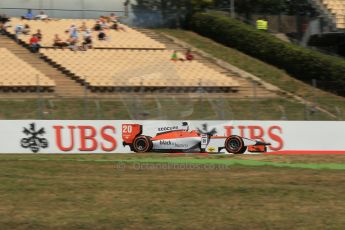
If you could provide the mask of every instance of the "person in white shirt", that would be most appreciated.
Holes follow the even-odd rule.
[[[36,15],[35,18],[37,20],[48,20],[49,19],[48,15],[43,12],[45,11],[41,11],[40,14]]]

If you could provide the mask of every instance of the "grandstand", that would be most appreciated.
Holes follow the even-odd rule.
[[[189,62],[169,61],[171,51],[139,50],[122,50],[116,51],[90,50],[84,53],[77,53],[67,50],[62,50],[42,49],[42,54],[56,64],[67,70],[74,75],[80,80],[87,82],[93,90],[104,88],[126,88],[134,87],[157,88],[176,87],[174,88],[184,87],[187,92],[187,88],[197,88],[201,85],[207,88],[226,88],[235,89],[240,86],[238,82],[198,62]],[[213,76],[208,79],[204,79],[204,76]]]
[[[336,27],[339,29],[345,29],[345,2],[342,0],[322,0],[321,2],[324,6],[325,8],[329,10],[335,19]]]
[[[20,59],[6,48],[0,48],[0,60],[1,58],[0,67],[0,86],[2,90],[7,91],[12,88],[19,91],[36,91],[36,87],[39,86],[43,90],[52,91],[55,85],[54,81],[50,79],[42,73]]]
[[[187,48],[172,44],[171,40],[158,36],[152,37],[152,33],[145,32],[122,25],[125,30],[106,30],[109,39],[105,41],[94,40],[93,48],[86,51],[71,51],[67,49],[54,49],[52,45],[55,34],[59,34],[61,38],[66,39],[69,34],[65,32],[72,25],[79,27],[84,23],[89,29],[94,26],[95,20],[66,19],[43,21],[29,21],[16,18],[11,18],[12,27],[7,29],[7,35],[14,40],[18,38],[19,45],[2,35],[0,39],[0,47],[4,47],[13,51],[15,55],[27,62],[31,67],[40,71],[49,78],[49,83],[55,82],[55,85],[50,84],[48,89],[54,92],[45,96],[72,97],[83,97],[86,89],[91,97],[104,97],[115,96],[119,93],[125,92],[178,93],[203,92],[224,93],[236,97],[246,97],[252,94],[253,83],[249,80],[242,77],[222,67],[195,53],[195,61],[170,61],[173,50],[179,50],[179,57],[183,57],[184,53]],[[22,47],[28,47],[30,37],[40,28],[42,36],[40,55],[33,54]],[[27,35],[21,34],[15,37],[15,26],[26,24],[30,25],[30,31]],[[261,86],[257,86],[255,90],[256,97],[276,96]],[[11,78],[16,79],[19,74],[12,74]],[[14,86],[8,91],[19,91]],[[34,84],[28,84],[25,89]]]
[[[100,41],[94,38],[93,45],[95,48],[118,49],[165,49],[165,45],[151,39],[139,32],[125,25],[121,24],[120,26],[122,27],[124,31],[108,30],[106,32],[108,37],[107,41]],[[31,34],[36,32],[39,28],[44,35],[42,38],[41,45],[44,47],[52,47],[53,43],[54,35],[59,34],[63,40],[67,40],[70,35],[66,32],[70,27],[72,25],[79,27],[84,23],[87,28],[93,28],[96,20],[88,19],[90,20],[72,19],[59,19],[46,21],[34,20],[29,21],[27,20],[22,20],[18,18],[12,18],[10,22],[14,25],[24,24],[28,24],[31,30]],[[30,35],[20,34],[18,38],[21,41],[27,44],[29,44]],[[10,34],[15,35],[15,30],[9,30]],[[96,33],[97,32],[93,31],[93,37],[96,37]]]

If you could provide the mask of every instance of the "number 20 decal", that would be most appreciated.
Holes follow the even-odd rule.
[[[125,133],[132,133],[132,126],[130,125],[124,125],[123,128],[122,132]]]

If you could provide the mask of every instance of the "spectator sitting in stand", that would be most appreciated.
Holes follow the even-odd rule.
[[[41,11],[40,14],[36,15],[35,18],[37,20],[49,20],[49,19],[48,15],[43,12],[45,11]]]
[[[109,17],[108,18],[108,22],[118,22],[118,17],[114,14],[116,13],[111,13]]]
[[[28,9],[26,14],[20,18],[23,18],[21,19],[32,20],[34,17],[32,13],[32,10],[30,9]]]
[[[30,33],[30,29],[31,30],[29,25],[27,24],[25,24],[23,29],[22,32],[23,34],[27,35]]]
[[[63,41],[59,36],[60,35],[56,34],[55,35],[53,42],[53,46],[54,48],[58,48],[65,49],[63,48],[68,46],[68,43]]]
[[[0,14],[0,32],[4,32],[6,29],[6,28],[10,27],[9,23],[10,21],[9,17],[8,17],[4,14]]]
[[[184,59],[183,58],[179,58],[178,55],[178,53],[175,49],[173,53],[171,56],[171,60],[174,61],[184,61]]]
[[[101,28],[104,29],[109,29],[109,26],[107,20],[104,16],[101,16],[99,19]]]
[[[0,14],[0,22],[5,23],[8,21],[10,21],[10,18],[5,14]]]
[[[4,23],[0,21],[0,33],[3,34],[5,30]]]
[[[17,24],[15,28],[15,38],[18,43],[19,35],[23,33],[24,27],[22,24]]]
[[[69,48],[72,50],[76,51],[77,49],[77,45],[79,37],[78,31],[77,27],[73,24],[74,25],[71,25],[69,29],[64,32],[69,33],[69,39],[67,41],[69,45]]]
[[[97,20],[95,25],[94,28],[95,31],[101,31],[102,29],[102,28],[101,24],[99,20]]]
[[[39,40],[40,41],[41,41],[43,36],[40,29],[38,29],[35,35],[36,35],[36,36]]]
[[[72,37],[70,37],[67,41],[68,43],[68,47],[73,51],[77,51],[78,47],[77,45],[78,41],[78,40]]]
[[[86,22],[82,22],[82,24],[79,28],[80,31],[84,31],[83,32],[88,30],[88,28],[86,24]]]
[[[1,14],[0,17],[0,23],[3,23],[1,24],[5,25],[11,21],[9,17],[5,14]]]
[[[194,58],[193,54],[192,54],[190,49],[188,49],[185,54],[185,59],[189,61],[192,61]]]
[[[83,41],[82,46],[83,50],[87,50],[88,48],[92,48],[92,39],[91,30],[89,29],[87,30],[86,30],[83,37],[84,37],[84,43]]]
[[[117,30],[118,31],[122,30],[122,31],[126,32],[126,29],[117,22],[113,22],[113,26],[112,24],[111,29]]]
[[[30,44],[30,48],[32,53],[37,53],[39,51],[40,47],[39,40],[36,36],[37,35],[32,35],[32,36],[29,43]]]
[[[65,32],[69,33],[70,38],[76,39],[76,41],[79,37],[77,28],[74,24]]]
[[[98,40],[102,41],[106,40],[107,36],[104,31],[105,30],[101,30],[98,35]]]

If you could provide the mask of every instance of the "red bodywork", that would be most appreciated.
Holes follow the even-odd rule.
[[[123,143],[127,145],[128,145],[132,144],[134,140],[137,136],[142,134],[142,126],[138,124],[123,124],[122,127],[122,135]]]

